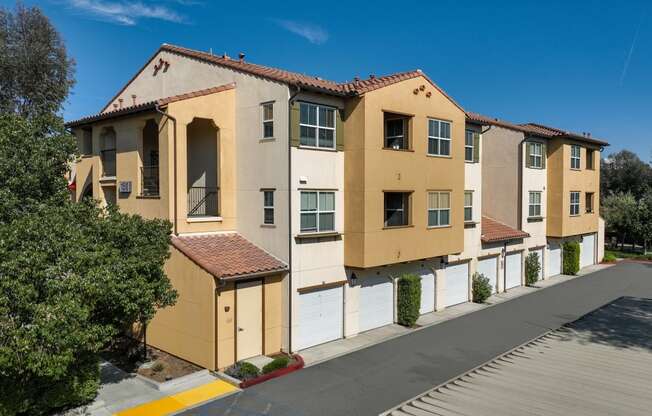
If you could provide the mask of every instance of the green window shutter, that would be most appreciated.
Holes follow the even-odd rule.
[[[336,148],[339,152],[344,150],[344,126],[343,122],[344,114],[344,110],[337,109],[336,112]]]
[[[291,146],[298,147],[300,143],[300,131],[299,127],[300,117],[300,110],[299,106],[300,106],[299,102],[295,101],[292,105],[290,109],[290,142]]]
[[[532,144],[530,142],[526,142],[526,149],[525,160],[525,164],[527,168],[531,168],[532,167],[530,161],[531,148]]]
[[[480,134],[474,131],[473,136],[473,162],[477,163],[479,162],[479,158],[480,150],[479,151],[480,143]]]
[[[545,143],[543,143],[542,146],[542,168],[545,169],[546,167],[547,151],[547,147]]]

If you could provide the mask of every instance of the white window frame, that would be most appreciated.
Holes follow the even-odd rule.
[[[464,194],[464,199],[465,197],[464,204],[464,221],[467,222],[472,222],[473,220],[473,191],[465,191]],[[470,195],[471,199],[469,200],[471,201],[470,205],[466,205],[466,195]],[[468,220],[466,215],[467,209],[470,209],[470,217]]]
[[[542,212],[542,191],[529,191],[528,208],[528,218],[538,218],[542,216],[541,212]],[[533,196],[538,194],[538,202],[533,202]]]
[[[465,133],[465,162],[474,162],[474,135],[476,132],[472,130],[466,128]],[[469,160],[467,157],[467,150],[469,150],[470,148],[471,157]],[[469,138],[470,140],[470,145],[469,142]]]
[[[274,189],[263,189],[263,225],[275,225],[275,202]],[[267,222],[267,218],[266,213],[271,209],[272,217],[271,222]],[[267,197],[266,199],[267,194],[271,194],[271,205],[267,205]]]
[[[427,203],[429,204],[431,194],[438,194],[438,208],[432,208],[429,206],[427,206],[427,220],[428,228],[434,228],[447,227],[451,225],[451,191],[428,191]],[[441,208],[441,194],[448,194],[448,202],[449,200],[448,208]],[[441,224],[441,211],[448,211],[448,224]],[[437,225],[430,225],[430,212],[437,212]]]
[[[300,233],[310,234],[311,233],[322,233],[335,232],[336,228],[336,195],[335,191],[306,190],[302,190],[300,193],[300,202],[301,200],[301,195],[305,193],[315,193],[317,196],[317,206],[316,210],[303,210],[301,206],[299,206],[300,210],[300,219],[299,221]],[[308,229],[301,229],[301,216],[304,214],[315,214],[316,218],[316,230]],[[319,204],[321,194],[325,194],[327,193],[333,195],[333,210],[322,210]],[[326,230],[322,230],[320,224],[320,214],[325,214],[328,213],[333,213],[333,229]]]
[[[427,149],[428,155],[433,156],[438,156],[451,157],[451,149],[452,141],[451,137],[445,138],[441,137],[441,124],[448,124],[449,128],[449,135],[452,136],[452,122],[433,118],[427,118],[427,124],[428,122],[427,129],[428,138]],[[432,137],[430,134],[430,123],[433,121],[438,122],[437,135]],[[431,140],[435,140],[439,142],[438,145],[438,149],[439,153],[431,153],[429,144]],[[448,141],[448,153],[446,154],[441,153],[441,141]]]
[[[581,192],[577,191],[571,191],[570,194],[570,215],[572,216],[576,216],[580,215],[580,208]],[[574,200],[574,195],[578,196],[577,197],[577,201],[575,203]]]
[[[570,162],[571,164],[571,169],[578,170],[582,169],[581,168],[581,146],[577,145],[571,145],[571,158]],[[575,150],[577,150],[577,155],[574,154]]]
[[[543,144],[538,142],[530,142],[530,147],[529,145],[530,153],[528,156],[530,163],[530,168],[543,169]],[[538,160],[538,164],[534,162]],[[538,148],[538,153],[536,152]]]
[[[336,149],[337,137],[336,138],[337,120],[337,108],[330,106],[305,102],[299,102],[299,136],[300,146],[306,148],[332,149]],[[316,124],[314,125],[303,123],[301,121],[301,107],[303,105],[316,108]],[[315,145],[310,145],[301,143],[302,138],[301,135],[301,126],[312,128],[315,128]],[[319,125],[320,110],[321,108],[333,111],[333,127],[327,127]],[[320,146],[319,132],[321,130],[331,130],[333,133],[333,141],[332,146]]]
[[[261,136],[264,139],[273,139],[275,134],[274,129],[274,101],[261,103],[261,125],[262,129]],[[265,136],[265,126],[267,123],[271,123],[272,129],[272,136]],[[267,106],[271,106],[272,118],[267,120],[265,117],[265,109]]]
[[[389,117],[384,120],[384,128],[385,134],[383,147],[386,149],[399,150],[409,150],[409,145],[408,138],[405,131],[409,129],[408,125],[409,119],[405,117]],[[392,121],[398,120],[402,121],[402,135],[391,136],[387,135],[388,129],[387,124]],[[390,147],[388,144],[389,139],[397,139],[400,138],[402,145],[399,147]]]

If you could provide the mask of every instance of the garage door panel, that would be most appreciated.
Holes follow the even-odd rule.
[[[492,257],[488,258],[482,259],[478,261],[478,273],[483,274],[489,281],[492,286],[492,293],[497,293],[497,276],[498,274],[497,269],[497,265],[498,257]]]
[[[326,289],[304,293],[299,295],[298,309],[298,321],[299,319],[297,349],[303,349],[320,344],[341,338],[343,335],[343,290],[341,286],[336,288]]]
[[[548,247],[548,268],[546,271],[546,275],[550,277],[556,275],[561,274],[562,256],[562,252],[561,247],[559,243],[550,243]]]
[[[585,235],[582,240],[581,244],[580,255],[580,267],[585,267],[594,264],[595,242],[595,234],[591,235]]]
[[[393,306],[394,301],[393,296],[393,284],[386,276],[376,276],[363,278],[361,282],[359,296],[359,331],[365,331],[393,323],[393,317],[394,313]]]
[[[469,300],[469,282],[468,263],[460,263],[462,264],[450,265],[446,268],[445,275],[445,306],[450,306],[466,302]]]
[[[428,313],[434,311],[435,281],[435,277],[433,272],[428,270],[423,270],[420,272],[421,280],[421,297],[420,314]]]
[[[508,289],[516,287],[521,286],[521,275],[522,253],[518,253],[508,254],[505,261],[506,269],[506,289]]]

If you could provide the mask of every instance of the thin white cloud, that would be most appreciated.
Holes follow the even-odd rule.
[[[323,44],[328,40],[329,36],[328,32],[319,26],[313,24],[288,20],[275,19],[275,22],[281,27],[291,32],[304,38],[314,44]]]
[[[177,23],[186,23],[186,18],[173,10],[164,6],[151,5],[139,2],[93,0],[69,0],[68,4],[75,9],[91,16],[97,18],[122,25],[133,26],[141,19],[154,19]]]
[[[633,53],[634,52],[639,35],[641,27],[647,15],[647,11],[644,12],[640,21],[637,27],[631,44],[623,66],[623,68],[619,82],[619,85],[622,86],[624,82],[630,63]]]

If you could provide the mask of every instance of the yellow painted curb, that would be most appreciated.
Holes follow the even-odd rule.
[[[162,416],[170,414],[201,403],[211,399],[237,390],[237,388],[221,380],[216,381],[166,397],[115,413],[114,416]]]

